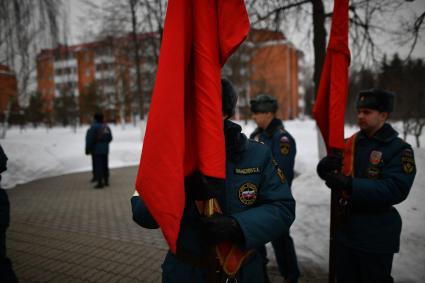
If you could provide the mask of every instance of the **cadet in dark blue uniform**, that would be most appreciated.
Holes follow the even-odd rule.
[[[12,266],[10,259],[6,256],[6,231],[9,226],[10,218],[10,208],[8,196],[5,190],[0,187],[0,282],[14,283],[18,281],[14,272]],[[1,146],[0,147],[0,174],[7,170],[7,161],[8,159]],[[1,181],[1,174],[0,179]]]
[[[112,134],[110,128],[103,121],[103,115],[99,113],[94,115],[94,121],[93,123],[87,132],[86,137],[86,154],[91,154],[92,156],[93,168],[95,180],[98,182],[95,188],[102,188],[109,185],[109,169],[108,164],[109,144],[112,140]]]
[[[271,149],[273,157],[280,169],[284,170],[279,172],[285,177],[291,189],[292,180],[294,173],[294,166],[296,151],[296,146],[294,138],[285,130],[282,121],[276,118],[275,114],[278,108],[277,100],[274,97],[266,95],[258,95],[255,99],[250,101],[252,116],[258,127],[249,137],[267,145]],[[293,240],[288,231],[272,242],[280,273],[289,283],[297,282],[300,275]],[[267,254],[265,248],[263,253]]]
[[[163,277],[162,282],[206,282],[207,267],[205,262],[205,258],[212,245],[225,241],[230,241],[238,246],[243,250],[254,250],[244,262],[236,277],[238,283],[262,283],[264,279],[264,259],[257,250],[270,241],[287,232],[295,217],[295,203],[288,186],[287,182],[279,177],[276,166],[272,162],[272,157],[269,149],[264,145],[248,139],[241,132],[240,126],[228,120],[234,113],[237,98],[236,93],[230,81],[223,79],[222,86],[224,127],[226,147],[226,179],[222,180],[209,177],[196,172],[185,178],[186,206],[181,225],[176,254],[168,253],[162,266],[163,270]],[[131,199],[134,221],[145,228],[158,228],[157,224],[150,214],[140,197],[135,196]],[[201,217],[195,205],[195,200],[205,200],[213,197],[217,199],[223,211],[223,215],[216,214],[211,217]],[[224,282],[222,278],[216,278],[215,282]]]
[[[346,141],[348,146],[344,154],[344,162],[336,156],[327,156],[319,162],[317,169],[319,176],[326,181],[326,185],[333,190],[337,190],[348,203],[348,213],[337,231],[336,264],[337,281],[340,283],[393,282],[391,274],[393,255],[399,251],[401,229],[402,224],[400,215],[393,206],[406,199],[413,183],[416,172],[414,157],[411,146],[399,138],[397,133],[386,121],[393,110],[394,94],[384,90],[373,89],[360,92],[357,102],[359,132]],[[342,161],[343,165],[344,175],[341,171]]]

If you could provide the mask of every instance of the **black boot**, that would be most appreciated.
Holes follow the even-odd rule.
[[[100,189],[104,187],[104,184],[101,182],[100,182],[93,188],[98,189]]]

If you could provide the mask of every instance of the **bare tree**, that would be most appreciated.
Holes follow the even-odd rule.
[[[359,62],[358,66],[379,62],[382,53],[380,41],[384,35],[397,35],[404,28],[411,37],[405,40],[404,44],[411,43],[412,50],[416,47],[416,43],[423,29],[424,13],[417,14],[408,21],[400,22],[396,19],[402,17],[395,12],[411,4],[412,0],[384,0],[380,1],[366,0],[351,0],[349,8],[350,34],[351,41],[352,61]],[[322,0],[248,0],[246,2],[251,21],[254,26],[267,27],[274,27],[285,32],[289,30],[305,32],[307,47],[311,41],[314,52],[314,71],[313,78],[316,90],[320,80],[320,75],[326,52],[327,33],[326,29],[332,14],[332,1]]]
[[[91,7],[90,14],[95,14],[102,20],[101,28],[97,35],[98,38],[103,38],[107,36],[130,36],[132,44],[127,46],[127,53],[131,55],[132,68],[135,72],[130,88],[133,93],[132,99],[132,103],[138,103],[138,107],[141,119],[144,119],[145,113],[145,102],[150,100],[149,96],[153,82],[157,63],[159,56],[160,38],[162,34],[166,6],[168,1],[160,0],[120,0],[110,1],[101,7],[92,5],[88,0],[85,3]]]
[[[28,87],[30,83],[31,75],[35,69],[35,57],[40,47],[47,47],[56,43],[59,30],[59,26],[57,20],[62,14],[61,12],[62,4],[61,0],[41,0],[37,1],[27,0],[16,0],[12,1],[0,1],[0,64],[5,64],[12,68],[16,73],[18,85],[18,97],[21,102],[28,98]],[[4,122],[1,137],[5,137],[9,112],[6,110],[6,118]],[[8,108],[10,110],[10,102]]]

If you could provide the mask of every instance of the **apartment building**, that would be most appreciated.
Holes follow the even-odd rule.
[[[88,122],[87,109],[93,109],[90,103],[97,102],[96,108],[102,109],[108,121],[119,121],[122,117],[128,122],[136,109],[139,98],[136,92],[136,73],[133,61],[132,41],[130,36],[116,38],[110,37],[98,41],[69,46],[59,46],[53,49],[44,49],[37,55],[37,89],[44,102],[44,112],[52,114],[54,105],[54,98],[63,95],[72,95],[78,103],[82,122]],[[154,65],[149,62],[153,59],[142,56],[141,67],[143,77],[148,77],[147,72],[151,75]],[[144,80],[144,91],[150,92],[153,84]],[[139,40],[157,38],[151,34],[144,34],[139,36]],[[145,47],[143,56],[151,49]]]
[[[17,99],[17,82],[15,74],[8,66],[0,64],[0,122],[3,122],[6,116],[6,112],[10,110],[12,99]]]
[[[159,47],[159,39],[157,34],[140,34],[139,38],[141,45],[141,69],[142,94],[137,94],[136,83],[137,79],[136,74],[131,37],[129,36],[115,38],[111,37],[93,42],[70,46],[62,46],[52,49],[42,50],[37,57],[37,80],[38,90],[44,100],[44,111],[52,114],[54,105],[54,98],[63,95],[72,95],[78,102],[82,122],[89,122],[89,117],[85,116],[91,99],[98,101],[98,108],[103,110],[109,121],[119,121],[122,117],[128,122],[134,113],[139,112],[139,99],[143,94],[145,102],[145,110],[148,110],[156,69],[156,60],[153,50],[155,42]],[[292,119],[297,117],[299,112],[298,77],[298,58],[300,53],[285,37],[281,32],[253,29],[244,43],[230,59],[223,70],[223,74],[231,79],[235,84],[240,94],[236,119],[244,119],[249,117],[249,100],[259,94],[269,94],[278,98],[279,108],[277,116],[282,119]],[[94,95],[98,98],[89,98]]]

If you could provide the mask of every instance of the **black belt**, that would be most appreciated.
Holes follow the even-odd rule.
[[[392,206],[387,206],[385,207],[352,207],[351,210],[354,213],[375,214],[377,214],[389,212],[392,208]]]

